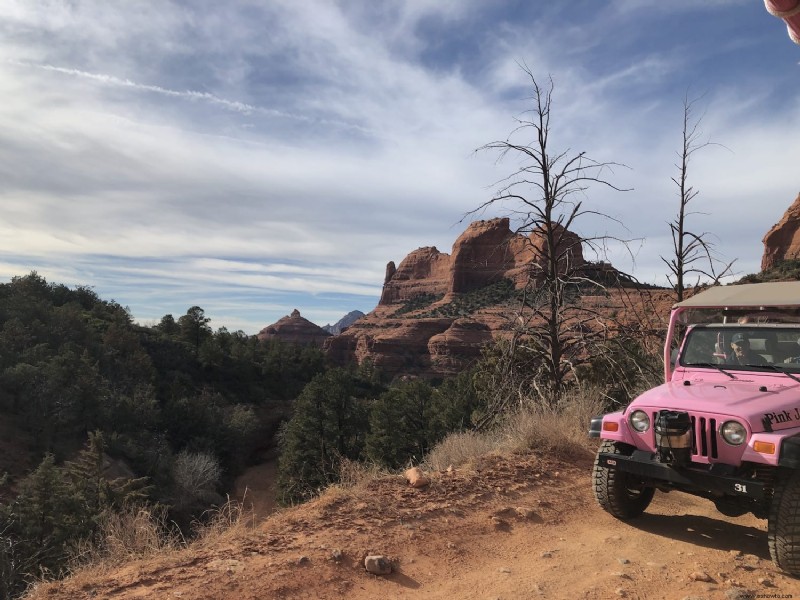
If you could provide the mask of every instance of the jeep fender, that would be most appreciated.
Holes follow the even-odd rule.
[[[742,455],[741,460],[745,462],[759,463],[796,469],[800,469],[800,428],[793,428],[771,433],[764,432],[752,434]]]
[[[782,436],[782,440],[778,454],[778,466],[794,469],[800,469],[800,428],[794,428],[790,431],[795,434],[786,437],[785,432]]]
[[[628,423],[623,412],[618,410],[618,412],[610,413],[600,417],[593,418],[591,423],[589,435],[592,437],[598,437],[604,440],[609,440],[621,442],[632,446],[636,446],[636,442],[629,429]]]

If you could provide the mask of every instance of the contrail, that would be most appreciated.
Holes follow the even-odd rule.
[[[144,84],[110,75],[94,73],[71,68],[60,67],[48,64],[36,64],[13,60],[8,61],[13,64],[26,67],[32,67],[43,70],[88,79],[112,86],[123,87],[150,92],[172,97],[185,98],[193,100],[199,100],[222,106],[228,109],[245,114],[249,114],[253,112],[267,113],[284,116],[278,111],[269,110],[237,101],[228,100],[207,92],[203,92],[192,90],[179,91],[166,88],[160,86]]]
[[[250,114],[254,113],[322,125],[329,125],[358,131],[371,135],[375,133],[368,128],[352,123],[335,119],[315,118],[262,107],[223,98],[210,93],[191,90],[179,91],[155,85],[144,84],[110,75],[99,73],[94,73],[72,68],[61,67],[48,64],[39,64],[16,60],[8,59],[8,63],[18,66],[43,70],[91,80],[107,85],[128,88],[167,96],[211,103],[242,114]]]

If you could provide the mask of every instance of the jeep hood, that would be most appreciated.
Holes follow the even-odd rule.
[[[705,381],[700,379],[681,382],[670,382],[649,390],[635,399],[626,412],[636,408],[648,408],[648,412],[665,409],[735,418],[747,422],[753,432],[765,431],[765,422],[775,431],[800,426],[800,383],[789,380],[780,379],[780,383],[759,381]]]

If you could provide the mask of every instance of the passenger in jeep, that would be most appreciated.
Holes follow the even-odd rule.
[[[733,364],[748,365],[761,365],[768,363],[760,354],[753,352],[750,348],[749,340],[741,333],[737,333],[732,336],[730,344],[734,354],[730,357]]]

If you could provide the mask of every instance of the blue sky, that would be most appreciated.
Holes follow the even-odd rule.
[[[670,252],[668,223],[678,207],[674,177],[684,96],[696,97],[703,139],[718,143],[697,153],[690,165],[690,182],[699,192],[691,227],[716,234],[717,251],[742,275],[759,270],[763,236],[800,192],[800,47],[789,41],[784,25],[755,0],[587,0],[570,3],[533,0],[290,0],[168,1],[3,0],[0,11],[0,281],[35,270],[52,282],[91,286],[103,298],[128,306],[136,320],[149,325],[169,312],[177,318],[194,304],[203,307],[213,326],[254,333],[295,309],[317,324],[333,323],[353,308],[368,312],[377,304],[387,262],[429,244],[446,253],[471,219],[463,216],[491,197],[492,185],[515,166],[474,150],[490,141],[505,139],[528,104],[524,62],[538,79],[554,78],[552,148],[625,164],[608,179],[628,193],[599,188],[586,191],[585,207],[605,212],[623,223],[586,217],[573,228],[584,237],[606,234],[639,240],[631,245],[635,260],[615,244],[609,244],[609,260],[644,281],[663,284],[665,269],[659,257]],[[500,207],[482,216],[501,216]]]

